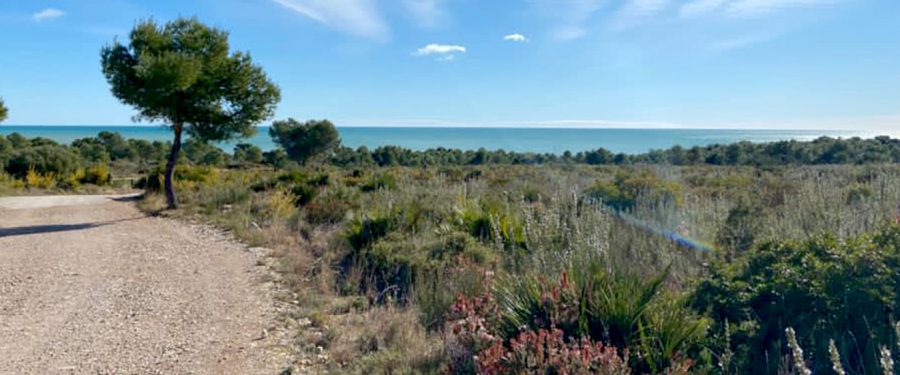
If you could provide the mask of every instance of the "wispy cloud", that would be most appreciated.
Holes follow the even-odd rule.
[[[595,13],[604,6],[607,0],[531,0],[532,3],[540,14],[552,19],[554,24],[551,35],[554,39],[561,41],[567,41],[581,38],[587,34],[588,22]]]
[[[419,26],[429,28],[438,26],[445,22],[447,15],[445,10],[443,7],[444,0],[404,0],[403,3],[412,16],[414,20]]]
[[[286,8],[311,19],[350,34],[382,41],[389,39],[390,35],[390,28],[379,11],[373,0],[271,0]]]
[[[46,20],[50,20],[58,18],[64,16],[66,13],[62,10],[54,8],[48,8],[34,14],[33,19],[37,22],[41,22]]]
[[[776,38],[778,34],[771,33],[766,34],[759,34],[743,36],[718,42],[712,45],[713,49],[722,50],[724,51],[738,49],[769,41]]]
[[[752,17],[759,16],[778,11],[793,8],[809,8],[833,4],[841,0],[735,0],[728,6],[727,11],[729,15],[736,17]]]
[[[683,17],[691,17],[712,12],[721,7],[726,1],[724,0],[692,0],[680,6],[679,14]]]
[[[618,13],[611,26],[614,29],[621,30],[636,26],[641,22],[662,11],[669,5],[669,0],[627,0]]]
[[[523,43],[529,42],[529,39],[523,35],[518,33],[514,33],[514,34],[507,35],[503,37],[503,40],[508,41]]]

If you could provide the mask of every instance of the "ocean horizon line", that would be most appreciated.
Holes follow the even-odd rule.
[[[604,126],[552,125],[498,125],[494,124],[488,125],[410,125],[406,124],[394,125],[371,125],[349,124],[340,125],[334,124],[337,129],[345,128],[350,129],[358,128],[383,129],[529,129],[552,130],[705,130],[728,131],[768,131],[791,132],[851,132],[871,134],[880,133],[887,135],[900,135],[900,130],[889,130],[885,129],[879,130],[843,128],[806,128],[802,127],[792,128],[762,127],[717,127],[713,126],[649,127]],[[35,128],[40,127],[61,127],[74,128],[101,127],[124,128],[157,128],[171,126],[162,124],[1,124],[0,128],[23,127]],[[253,128],[272,128],[270,124],[254,125]]]
[[[342,144],[350,148],[365,147],[397,146],[414,150],[421,150],[443,148],[447,149],[476,150],[480,149],[561,154],[566,151],[575,152],[594,150],[602,148],[615,152],[635,154],[678,146],[687,147],[737,143],[744,141],[762,143],[786,140],[811,141],[823,137],[838,139],[864,138],[870,139],[884,134],[895,139],[899,134],[871,131],[809,130],[712,128],[708,129],[680,128],[577,128],[524,126],[520,127],[482,127],[418,126],[338,126]],[[0,125],[0,135],[18,133],[28,137],[41,137],[64,143],[95,136],[102,131],[116,132],[127,138],[141,139],[153,141],[167,141],[171,139],[171,130],[162,125],[138,124],[130,125]],[[265,151],[276,149],[279,145],[268,135],[268,126],[258,126],[250,137],[215,143],[219,146],[228,149],[239,143],[254,144]]]

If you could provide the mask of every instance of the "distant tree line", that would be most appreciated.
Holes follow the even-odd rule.
[[[781,141],[769,143],[742,142],[726,145],[720,144],[687,148],[677,146],[664,150],[655,150],[640,154],[615,153],[602,148],[591,151],[574,153],[567,151],[561,154],[508,152],[503,150],[491,151],[484,149],[464,151],[456,149],[439,148],[422,151],[416,151],[395,146],[384,146],[371,150],[365,147],[354,149],[346,147],[337,147],[330,159],[332,164],[343,166],[359,165],[401,166],[509,164],[553,164],[560,163],[602,165],[654,164],[683,166],[698,165],[764,166],[787,165],[864,164],[900,163],[900,140],[882,136],[871,139],[854,138],[844,139],[822,137],[812,141]]]
[[[236,168],[257,165],[285,168],[300,164],[323,163],[341,167],[392,166],[419,167],[432,166],[567,164],[612,165],[652,164],[681,166],[700,165],[759,166],[900,163],[900,140],[884,136],[868,139],[855,138],[841,139],[822,137],[812,141],[782,141],[767,143],[742,142],[726,145],[714,145],[685,148],[680,146],[638,154],[613,153],[602,148],[587,152],[554,154],[480,150],[465,150],[440,148],[418,151],[396,146],[383,146],[372,149],[341,146],[338,132],[329,121],[310,121],[303,123],[291,119],[277,122],[269,131],[279,148],[265,152],[257,146],[247,143],[237,144],[230,154],[210,143],[194,137],[186,139],[179,159],[183,162],[198,165]],[[79,139],[68,146],[45,138],[29,139],[16,133],[0,138],[0,166],[6,173],[16,177],[24,176],[31,168],[40,173],[66,174],[82,166],[113,165],[115,170],[135,174],[144,173],[166,161],[170,153],[171,142],[125,139],[119,133],[103,131],[95,137]]]

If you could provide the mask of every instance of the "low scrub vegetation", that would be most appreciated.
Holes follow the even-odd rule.
[[[885,363],[898,342],[897,318],[900,265],[900,166],[847,156],[881,145],[890,149],[895,140],[877,139],[803,142],[787,148],[800,159],[777,159],[795,166],[773,166],[761,155],[785,149],[771,145],[723,146],[726,163],[679,163],[602,154],[582,163],[575,155],[550,158],[538,163],[517,154],[444,150],[417,152],[388,147],[351,153],[332,144],[319,154],[298,156],[280,151],[261,152],[247,145],[237,147],[233,156],[201,143],[186,145],[183,162],[174,170],[181,208],[168,214],[207,220],[229,230],[248,243],[272,248],[283,280],[298,311],[285,319],[297,325],[301,350],[311,359],[296,366],[335,373],[534,373],[677,374],[831,372],[838,363],[844,373],[886,373]],[[103,184],[110,170],[130,170],[143,176],[137,184],[150,192],[142,205],[147,210],[161,210],[162,152],[138,153],[135,142],[107,134],[69,146],[8,136],[4,167],[22,150],[33,163],[14,163],[0,177],[5,186],[61,189],[80,184]],[[796,150],[831,150],[843,143],[845,159],[814,157]],[[52,152],[76,154],[77,163],[54,165]],[[294,122],[282,130],[284,138],[295,128],[326,125]]]
[[[383,167],[363,169],[316,164],[303,167],[234,170],[187,166],[178,181],[187,191],[179,215],[202,215],[251,242],[278,249],[282,271],[290,277],[304,307],[302,317],[330,321],[317,345],[330,359],[315,366],[324,371],[367,373],[708,373],[766,373],[794,371],[792,352],[784,333],[787,326],[795,330],[797,342],[806,349],[804,365],[818,372],[833,368],[829,343],[840,353],[843,368],[850,373],[882,373],[880,348],[895,342],[897,251],[898,228],[891,224],[900,213],[900,168],[891,165],[772,168],[713,166],[452,166],[423,168]],[[376,330],[363,317],[377,315],[386,322],[415,322],[415,329],[401,334],[409,342],[398,344],[396,327]]]

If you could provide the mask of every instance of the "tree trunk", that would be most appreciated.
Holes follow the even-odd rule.
[[[165,175],[165,192],[169,210],[170,209],[177,209],[178,205],[173,183],[175,167],[178,159],[181,147],[182,125],[183,124],[177,123],[173,126],[175,135],[166,166]]]

